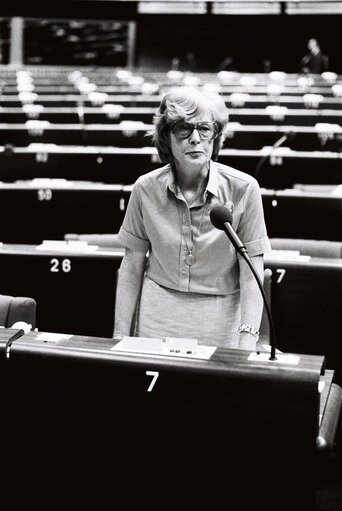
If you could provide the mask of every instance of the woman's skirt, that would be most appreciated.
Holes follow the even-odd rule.
[[[197,339],[199,344],[212,345],[219,347],[236,348],[238,344],[238,337],[237,330],[240,323],[240,292],[229,295],[214,295],[182,292],[163,287],[157,284],[146,275],[143,282],[139,306],[137,311],[135,335],[141,337],[157,338],[174,337]]]

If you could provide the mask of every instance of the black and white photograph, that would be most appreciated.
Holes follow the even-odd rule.
[[[1,424],[4,509],[59,509],[191,511],[342,511],[342,84],[342,0],[69,0],[25,3],[14,0],[0,7],[0,370],[3,410]]]

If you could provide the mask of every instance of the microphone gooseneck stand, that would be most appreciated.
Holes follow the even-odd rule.
[[[270,360],[277,360],[276,353],[276,337],[274,324],[269,304],[268,303],[264,288],[260,278],[249,256],[245,247],[239,247],[238,250],[241,255],[245,260],[249,266],[256,280],[263,298],[263,299],[267,314],[270,328],[270,343],[271,349]]]
[[[232,213],[224,206],[220,205],[214,207],[210,212],[210,219],[214,227],[225,232],[235,248],[241,255],[244,258],[252,272],[256,280],[262,295],[268,318],[270,329],[270,339],[271,353],[270,360],[277,360],[276,353],[276,338],[275,329],[271,312],[262,282],[248,254],[248,252],[245,246],[236,233],[232,226]]]
[[[291,141],[295,138],[296,134],[295,132],[291,131],[290,131],[286,133],[275,142],[272,146],[269,152],[262,157],[259,162],[253,174],[251,175],[257,179],[260,171],[263,166],[265,161],[270,158],[274,150],[279,147],[286,141]]]

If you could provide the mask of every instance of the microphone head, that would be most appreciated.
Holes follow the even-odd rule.
[[[218,228],[216,229],[224,230],[224,223],[228,222],[228,223],[232,224],[232,214],[226,206],[219,205],[211,209],[210,214],[210,219],[214,227]]]
[[[296,136],[296,132],[292,130],[290,130],[290,131],[286,133],[287,139],[287,141],[292,141]]]

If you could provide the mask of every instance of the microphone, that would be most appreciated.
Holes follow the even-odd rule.
[[[83,101],[79,101],[78,103],[77,110],[77,114],[80,126],[82,137],[85,143],[87,142],[87,138],[88,134],[86,128],[84,112],[84,106]]]
[[[264,163],[272,154],[274,150],[283,144],[287,141],[292,141],[296,136],[296,132],[292,130],[290,130],[280,137],[272,146],[269,153],[268,153],[261,158],[259,162],[253,175],[256,179],[260,170]]]
[[[247,249],[239,238],[232,226],[232,213],[224,206],[215,206],[210,212],[210,218],[212,223],[217,229],[224,230],[232,243],[237,250],[242,254],[247,254]]]
[[[283,135],[273,144],[272,149],[276,148],[283,144],[286,141],[292,141],[296,136],[296,132],[292,130],[290,130]]]
[[[14,153],[15,148],[14,145],[10,144],[5,144],[3,148],[3,151],[4,155],[9,156],[13,155]]]
[[[232,214],[225,206],[219,205],[211,209],[210,214],[210,219],[214,227],[225,232],[237,251],[242,255],[249,266],[256,280],[263,298],[264,303],[267,314],[270,327],[270,341],[271,351],[270,360],[277,360],[276,353],[276,339],[274,323],[263,285],[257,272],[249,256],[246,248],[238,236],[231,224],[232,222]]]

